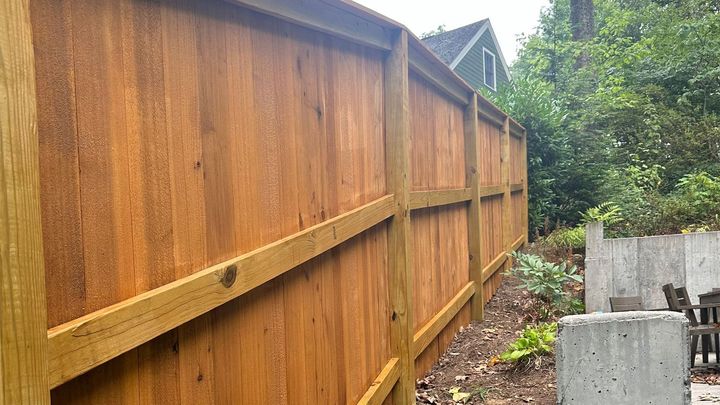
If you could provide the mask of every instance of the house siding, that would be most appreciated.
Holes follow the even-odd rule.
[[[485,31],[481,37],[455,68],[455,72],[468,82],[472,86],[477,89],[483,87],[493,91],[489,87],[484,84],[483,63],[483,47],[494,53],[496,57],[496,84],[498,88],[504,84],[509,83],[509,79],[502,65],[498,51],[492,39],[490,31]]]

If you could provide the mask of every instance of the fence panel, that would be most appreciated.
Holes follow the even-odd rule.
[[[12,391],[12,403],[35,403],[49,385],[54,403],[404,403],[412,401],[413,379],[430,368],[462,325],[482,317],[482,301],[490,299],[499,285],[506,252],[519,247],[527,230],[526,144],[523,129],[471,89],[401,26],[372,12],[341,1],[242,0],[178,1],[13,0],[1,16],[22,29],[28,20],[17,9],[29,6],[34,56],[2,67],[5,77],[15,77],[19,65],[37,85],[22,93],[37,98],[37,117],[29,113],[22,125],[38,128],[39,150],[12,149],[13,161],[39,160],[39,183],[31,175],[20,178],[16,188],[39,193],[42,228],[30,227],[29,239],[43,237],[45,276],[26,280],[37,296],[25,297],[35,306],[45,294],[48,311],[33,309],[28,322],[2,342],[1,351],[16,350],[21,335],[41,335],[46,324],[48,357],[38,350],[39,366],[26,374],[34,391]],[[36,144],[33,131],[18,132],[26,145]],[[2,266],[2,278],[12,277],[16,267]],[[2,177],[15,179],[12,166],[3,166]],[[11,107],[23,107],[20,97],[9,97]],[[15,231],[8,220],[0,225],[5,233]],[[2,376],[15,371],[2,364]]]
[[[483,221],[481,226],[482,238],[481,261],[483,269],[484,289],[484,296],[486,301],[490,300],[501,283],[501,272],[505,259],[505,230],[503,226],[503,204],[502,163],[501,156],[503,128],[496,122],[481,114],[480,119],[479,144],[480,174],[480,185],[486,188],[493,188],[481,201],[482,215]]]
[[[382,93],[383,54],[223,2],[191,2],[178,6],[157,2],[82,2],[59,10],[64,26],[50,35],[40,21],[34,25],[37,49],[51,49],[74,40],[75,51],[63,67],[40,59],[38,76],[42,154],[49,157],[41,169],[47,266],[64,270],[48,273],[48,298],[51,303],[69,301],[72,305],[49,305],[49,328],[163,285],[213,264],[255,249],[339,215],[385,195]],[[139,395],[153,401],[204,402],[213,396],[232,403],[252,401],[275,403],[282,399],[332,403],[358,399],[389,358],[387,313],[388,306],[385,227],[381,226],[193,322],[162,336],[55,391],[53,400],[95,403],[108,396],[127,401]],[[78,179],[70,189],[55,187],[57,173]],[[33,2],[34,17],[57,3]],[[71,211],[52,209],[60,201],[68,201]],[[51,76],[68,77],[58,90]],[[345,375],[345,384],[338,386],[335,375]],[[75,110],[58,119],[51,113]],[[80,262],[65,267],[64,259]]]
[[[416,333],[451,300],[469,281],[467,213],[466,203],[457,203],[452,205],[424,208],[412,212],[414,298],[414,327]],[[410,95],[411,141],[411,191],[425,191],[458,189],[465,187],[464,136],[463,119],[464,107],[453,101],[429,83],[411,72],[409,85]],[[416,376],[422,376],[445,350],[455,332],[460,326],[469,322],[469,308],[466,304],[446,327],[418,357],[416,365]]]

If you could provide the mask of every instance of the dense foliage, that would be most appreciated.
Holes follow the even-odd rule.
[[[595,0],[595,36],[588,41],[574,41],[570,30],[570,0],[554,0],[541,16],[537,32],[527,37],[512,70],[514,81],[511,88],[501,89],[495,100],[528,129],[528,146],[531,230],[542,228],[543,223],[575,225],[582,221],[581,214],[602,203],[613,202],[625,219],[616,231],[623,236],[718,229],[720,210],[720,84],[720,2],[707,0]],[[577,62],[581,55],[586,56],[582,65]]]

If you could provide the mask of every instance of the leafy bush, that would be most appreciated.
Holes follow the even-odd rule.
[[[566,295],[563,288],[566,283],[573,281],[582,282],[582,277],[576,273],[576,267],[572,265],[569,269],[565,262],[557,264],[547,262],[537,255],[526,254],[521,252],[514,252],[510,255],[515,259],[516,264],[510,271],[511,274],[520,279],[522,283],[518,288],[525,288],[544,302],[557,303]]]
[[[557,329],[557,323],[543,323],[534,327],[526,326],[521,336],[515,341],[509,345],[505,352],[500,355],[500,359],[506,362],[525,364],[530,363],[545,355],[553,352],[553,345],[556,339]]]
[[[584,226],[580,226],[572,228],[563,227],[555,229],[552,233],[543,240],[544,243],[552,247],[561,248],[580,249],[585,247],[585,230]]]

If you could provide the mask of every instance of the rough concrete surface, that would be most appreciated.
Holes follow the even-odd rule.
[[[695,233],[679,235],[669,235],[634,238],[604,239],[603,223],[593,223],[586,226],[586,261],[585,290],[586,312],[610,311],[608,297],[613,296],[642,296],[646,309],[666,308],[667,304],[661,286],[668,283],[687,287],[691,299],[696,303],[698,294],[708,292],[714,287],[720,287],[720,271],[716,271],[720,264],[720,232]]]
[[[670,312],[627,312],[563,317],[559,323],[559,332],[556,349],[558,404],[629,404],[681,405],[690,403],[689,347],[688,342],[688,320],[683,314]]]

